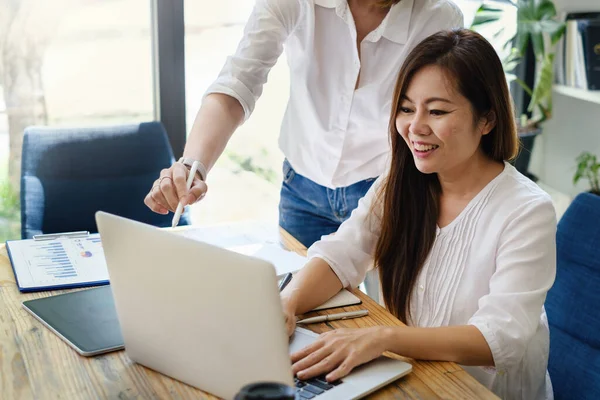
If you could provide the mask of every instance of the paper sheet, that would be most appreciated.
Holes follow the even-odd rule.
[[[94,234],[81,238],[60,238],[52,240],[37,241],[33,240],[9,241],[8,245],[10,250],[12,263],[21,289],[70,285],[82,283],[102,282],[108,280],[108,273],[99,234]]]
[[[183,236],[224,248],[241,254],[253,256],[270,262],[275,266],[277,276],[281,277],[289,272],[296,272],[306,264],[307,259],[294,252],[283,249],[279,242],[279,231],[276,223],[270,224],[263,222],[244,222],[238,223],[199,227],[188,229],[177,232]]]

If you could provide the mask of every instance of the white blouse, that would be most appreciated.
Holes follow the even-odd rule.
[[[550,197],[534,183],[522,175],[507,162],[503,172],[490,182],[449,225],[437,230],[435,241],[411,294],[410,325],[422,327],[473,325],[481,331],[493,354],[495,368],[465,367],[475,378],[503,399],[521,399],[528,400],[552,398],[549,379],[546,372],[549,350],[549,332],[543,306],[547,292],[554,282],[556,265],[556,216]],[[356,287],[362,282],[373,261],[373,256],[380,229],[381,208],[369,212],[376,192],[384,180],[380,177],[361,201],[349,220],[343,223],[336,234],[324,237],[308,250],[309,257],[320,257],[329,264],[345,287]]]
[[[244,34],[234,55],[228,58],[216,81],[209,87],[206,93],[224,93],[237,99],[243,107],[246,119],[250,116],[261,93],[269,72],[285,48],[290,71],[290,96],[282,123],[279,141],[279,147],[297,172],[319,184],[330,188],[345,187],[365,179],[378,176],[384,171],[387,154],[389,153],[388,126],[393,89],[400,67],[408,54],[419,42],[437,31],[463,26],[462,13],[451,0],[403,0],[393,5],[380,25],[360,42],[361,57],[359,58],[356,29],[353,17],[346,0],[256,0],[256,4],[245,28]],[[359,77],[359,87],[355,88]]]

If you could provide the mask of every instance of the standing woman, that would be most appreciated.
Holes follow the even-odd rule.
[[[350,214],[372,183],[384,170],[390,150],[387,134],[387,121],[396,72],[412,48],[429,35],[443,29],[462,26],[462,14],[450,0],[257,0],[235,54],[228,58],[216,81],[209,87],[190,133],[182,158],[168,169],[163,170],[144,200],[153,211],[164,214],[176,209],[178,203],[191,204],[201,199],[207,191],[206,176],[221,154],[234,131],[251,115],[270,70],[285,48],[290,69],[290,96],[280,132],[279,145],[285,156],[280,205],[280,225],[306,246],[335,231]],[[190,191],[186,190],[187,173],[194,160],[200,161],[201,166]]]

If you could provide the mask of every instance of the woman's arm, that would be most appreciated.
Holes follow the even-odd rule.
[[[298,0],[257,0],[252,13],[246,25],[243,36],[234,55],[229,56],[218,77],[208,89],[200,109],[197,114],[184,151],[184,157],[201,161],[208,173],[222,153],[233,133],[243,121],[250,116],[261,93],[269,72],[283,51],[283,44],[295,27],[306,7],[305,2]],[[175,210],[180,201],[185,205],[194,203],[203,197],[207,190],[206,184],[197,177],[188,191],[186,184],[188,171],[182,164],[176,163],[169,168],[162,171],[144,201],[149,208],[158,213],[164,214]]]
[[[326,262],[317,257],[310,260],[294,277],[281,294],[282,300],[290,312],[291,311],[296,315],[305,313],[322,304],[333,296],[342,289],[342,284],[337,276]]]
[[[227,59],[218,77],[208,89],[195,119],[184,153],[185,157],[201,160],[209,171],[223,151],[232,134],[242,122],[250,116],[261,93],[269,72],[277,61],[283,50],[284,43],[299,21],[304,10],[300,1],[288,0],[257,0],[252,12],[245,27],[243,36],[235,53]]]
[[[385,350],[411,358],[423,360],[452,361],[464,365],[493,366],[494,362],[491,351],[484,337],[476,327],[469,325],[456,326],[429,328],[407,327],[382,327],[381,335]]]
[[[356,367],[377,358],[386,350],[411,358],[423,360],[451,361],[466,365],[492,366],[494,362],[489,346],[483,336],[475,326],[462,326],[430,328],[396,327],[376,326],[376,327],[356,329],[339,329],[322,334],[317,341],[292,355],[293,371],[301,380],[325,374],[328,381],[335,381],[344,377]]]
[[[555,234],[556,226],[554,209],[549,198],[523,201],[508,218],[497,248],[496,271],[489,282],[490,292],[478,300],[479,308],[465,325],[459,326],[425,328],[411,327],[381,327],[336,330],[322,335],[315,343],[292,355],[293,370],[302,379],[333,371],[327,375],[327,380],[335,380],[348,374],[354,367],[371,360],[388,351],[417,359],[445,361],[452,361],[465,365],[494,366],[500,373],[521,362],[539,325],[545,297],[554,280],[556,264],[555,257]]]
[[[197,114],[186,144],[184,152],[184,157],[188,157],[202,162],[208,171],[213,167],[234,132],[244,119],[244,111],[239,101],[235,98],[225,94],[217,93],[212,93],[206,96]]]

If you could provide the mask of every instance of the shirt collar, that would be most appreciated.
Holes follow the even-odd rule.
[[[403,44],[407,42],[414,1],[415,0],[402,0],[398,3],[393,5],[388,13],[378,28],[366,37],[373,41],[377,41],[382,36],[399,44]],[[340,9],[342,5],[346,7],[347,0],[315,0],[315,4],[327,8],[333,8]]]
[[[344,1],[345,0],[315,0],[315,4],[323,7],[330,8],[334,8],[340,3]]]

